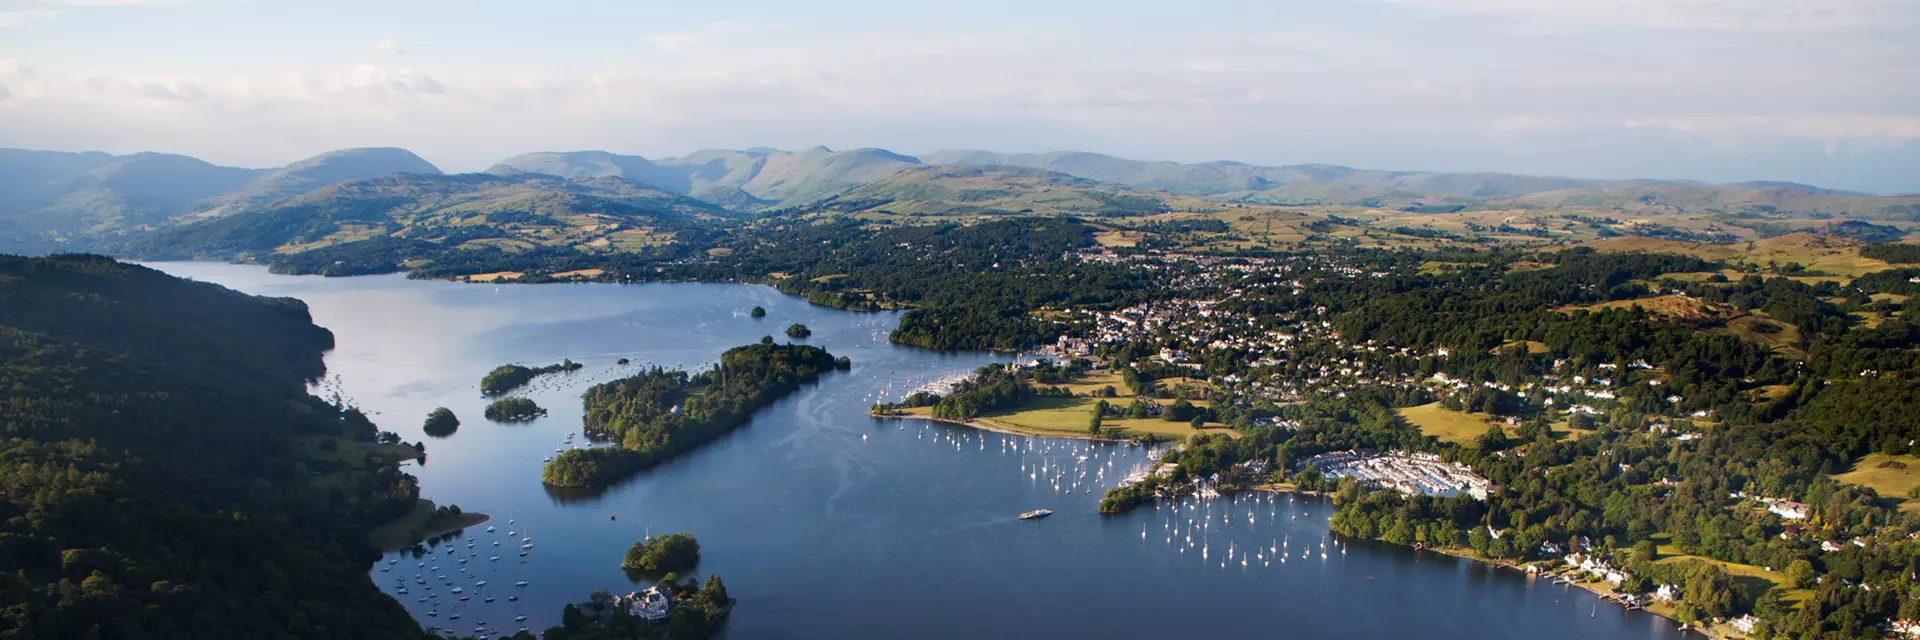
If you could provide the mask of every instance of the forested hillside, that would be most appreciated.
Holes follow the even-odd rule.
[[[321,353],[332,346],[331,333],[313,325],[304,305],[296,300],[257,298],[95,256],[0,257],[0,460],[0,638],[333,638],[422,637],[422,632],[399,605],[375,589],[363,572],[378,554],[367,542],[370,527],[411,507],[418,489],[393,463],[412,449],[376,445],[376,427],[361,413],[328,404],[305,393],[305,382],[322,374]]]

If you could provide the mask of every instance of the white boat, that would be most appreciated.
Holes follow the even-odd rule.
[[[523,580],[516,582],[516,587],[524,587],[528,585],[528,581]]]

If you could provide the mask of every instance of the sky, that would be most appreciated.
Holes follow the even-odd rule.
[[[177,152],[232,166],[273,167],[327,150],[361,146],[403,146],[450,171],[478,171],[507,156],[534,151],[595,149],[665,158],[705,148],[881,147],[912,155],[957,147],[1007,152],[1090,151],[1146,160],[1327,163],[1374,169],[1499,172],[1605,178],[1688,178],[1718,182],[1784,180],[1879,193],[1920,193],[1920,18],[1920,0],[1137,0],[912,2],[863,0],[600,1],[396,0],[0,0],[0,148]]]

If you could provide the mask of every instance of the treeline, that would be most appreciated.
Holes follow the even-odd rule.
[[[1899,264],[1913,264],[1920,263],[1920,244],[1902,243],[1887,243],[1883,244],[1870,244],[1860,248],[1861,257],[1880,260],[1890,263]]]
[[[404,609],[369,583],[365,572],[379,554],[366,537],[375,524],[408,511],[418,495],[413,480],[380,454],[324,464],[303,455],[303,441],[371,448],[380,435],[364,415],[309,396],[305,385],[324,371],[320,354],[333,343],[297,300],[257,298],[93,256],[57,256],[38,259],[0,257],[0,459],[0,514],[0,620],[0,636],[28,638],[245,638],[426,637]],[[323,488],[313,478],[322,471],[330,480]]]
[[[613,441],[617,447],[573,449],[556,456],[543,470],[544,482],[565,488],[603,485],[697,447],[746,422],[753,412],[817,379],[824,372],[851,367],[847,358],[835,358],[824,349],[802,345],[776,345],[769,336],[757,344],[733,348],[724,353],[718,366],[695,374],[658,368],[589,388],[583,395],[586,430],[591,437]]]

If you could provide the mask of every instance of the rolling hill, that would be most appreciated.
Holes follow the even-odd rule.
[[[0,193],[8,194],[0,200],[0,251],[82,250],[101,247],[130,232],[159,225],[208,198],[234,190],[259,176],[258,170],[218,166],[185,156],[147,152],[122,156],[97,152],[71,153],[0,149]]]
[[[234,191],[213,199],[197,215],[203,217],[215,217],[262,206],[341,182],[384,176],[399,173],[422,174],[442,174],[437,167],[409,151],[396,148],[355,148],[323,153],[265,173]]]
[[[806,211],[932,216],[1026,214],[1093,216],[1149,215],[1169,211],[1168,194],[1160,194],[1039,169],[1005,166],[920,166],[897,172],[837,196],[801,208]]]
[[[731,214],[720,207],[613,176],[571,181],[545,174],[398,174],[344,182],[260,208],[161,231],[126,245],[128,254],[150,258],[226,258],[301,253],[370,240],[402,241],[409,248],[526,250],[538,247],[574,247],[584,250],[638,249],[671,242],[676,233]]]
[[[1106,182],[1207,195],[1222,195],[1267,192],[1304,184],[1321,184],[1320,190],[1356,199],[1394,194],[1473,198],[1506,197],[1546,191],[1654,183],[1661,181],[1612,181],[1486,173],[1449,173],[1363,170],[1333,165],[1313,164],[1272,167],[1225,161],[1185,164],[1166,161],[1138,161],[1085,152],[1057,152],[1042,154],[1005,154],[972,150],[946,150],[925,156],[928,163],[956,165],[1003,165],[1033,167]]]
[[[801,205],[831,197],[921,163],[917,159],[878,149],[858,149],[836,152],[823,146],[795,152],[759,148],[744,150],[705,150],[682,157],[655,161],[639,156],[613,154],[605,151],[553,152],[526,154],[504,160],[488,171],[496,174],[539,173],[570,178],[615,176],[742,210]]]
[[[107,250],[141,233],[197,219],[217,217],[265,205],[343,181],[402,173],[439,174],[438,168],[404,149],[377,148],[333,151],[274,170],[223,167],[178,154],[140,153],[121,156],[97,152],[73,153],[0,149],[0,252],[27,253]]]

